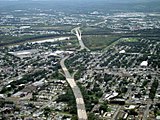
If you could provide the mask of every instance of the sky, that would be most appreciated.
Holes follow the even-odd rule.
[[[102,1],[115,2],[142,2],[155,1],[160,1],[158,0],[27,0],[28,1]],[[26,2],[26,0],[4,0],[0,0],[1,1],[22,1]]]

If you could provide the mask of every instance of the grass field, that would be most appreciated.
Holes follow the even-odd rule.
[[[0,29],[10,29],[17,28],[15,26],[0,26]]]
[[[39,25],[41,26],[36,25],[38,26],[33,26],[33,31],[34,29],[37,30],[54,30],[57,31],[55,30],[60,31],[66,31],[70,32],[74,27],[75,26],[51,26]]]
[[[82,39],[85,45],[90,49],[94,51],[97,50],[102,50],[113,43],[118,40],[119,36],[105,35],[86,35],[88,36],[83,36]]]
[[[126,42],[137,42],[140,41],[136,38],[121,38],[121,41]]]
[[[78,40],[77,41],[76,37],[71,37],[71,39],[70,40],[66,40],[62,41],[61,42],[60,48],[64,50],[71,49],[72,48],[79,49],[80,47]]]

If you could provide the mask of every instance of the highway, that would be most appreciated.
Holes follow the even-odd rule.
[[[72,35],[73,34],[76,35],[78,40],[81,47],[80,50],[86,49],[84,50],[90,51],[89,48],[86,47],[83,42],[81,33],[80,28],[81,27],[78,27],[71,30]]]
[[[119,112],[120,112],[121,108],[121,106],[118,106],[118,107],[111,120],[116,120],[117,117]]]
[[[64,72],[66,79],[72,90],[74,94],[76,101],[77,109],[78,119],[81,120],[87,120],[87,115],[85,107],[85,103],[84,102],[83,97],[79,88],[76,83],[74,79],[69,72],[65,65],[65,60],[68,59],[69,56],[67,56],[61,60],[60,63],[61,66]]]
[[[144,113],[143,118],[142,120],[147,120],[147,119],[149,115],[149,107],[151,106],[152,102],[153,101],[148,100],[147,103],[146,109]]]

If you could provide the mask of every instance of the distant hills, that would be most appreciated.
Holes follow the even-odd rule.
[[[160,10],[160,0],[51,0],[31,0],[23,1],[25,0],[13,1],[4,1],[0,0],[0,11],[5,10],[23,9],[32,8],[52,9],[53,9],[65,11],[69,11],[76,12],[77,10],[80,11],[84,12],[85,11],[91,11],[95,10],[108,11],[120,10],[125,11],[143,11],[141,12],[155,11],[159,12]]]

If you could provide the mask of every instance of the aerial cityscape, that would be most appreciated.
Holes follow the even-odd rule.
[[[21,0],[12,1],[8,0],[4,1],[0,0],[0,120],[160,120],[160,54],[160,1],[156,0],[124,0],[120,1],[116,0],[86,0],[54,0],[30,0],[25,2]]]

